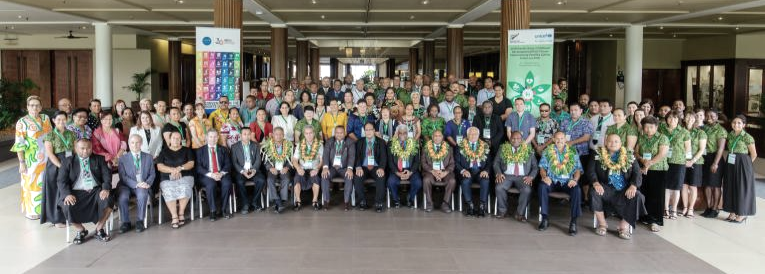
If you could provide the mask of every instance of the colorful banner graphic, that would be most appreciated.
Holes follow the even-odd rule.
[[[232,107],[236,107],[241,99],[241,34],[240,29],[196,27],[196,102],[203,101],[207,110],[215,110],[218,106],[218,99],[227,95]]]
[[[543,103],[552,103],[552,77],[554,42],[554,29],[527,29],[525,30],[508,30],[508,56],[506,72],[506,87],[507,98],[513,100],[519,96],[526,101],[526,110],[539,117],[539,106]]]

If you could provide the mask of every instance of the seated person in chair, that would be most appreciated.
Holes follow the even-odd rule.
[[[170,136],[170,142],[168,146],[162,150],[156,160],[157,168],[160,173],[161,180],[160,185],[161,192],[172,218],[171,227],[176,229],[185,224],[185,209],[193,194],[194,179],[192,170],[195,165],[195,161],[193,153],[191,149],[182,145],[182,138],[180,132],[173,132]]]
[[[322,177],[321,186],[324,204],[323,206],[324,210],[328,210],[330,198],[330,185],[332,178],[340,175],[344,180],[344,201],[345,211],[350,210],[350,205],[352,189],[353,171],[353,167],[355,164],[355,144],[351,139],[346,137],[346,130],[344,126],[339,125],[334,128],[334,136],[327,139],[326,148],[323,152],[323,160]]]
[[[451,147],[444,140],[444,135],[439,130],[433,131],[432,139],[426,142],[423,148],[421,164],[423,176],[423,192],[427,198],[424,207],[426,212],[430,212],[433,208],[432,191],[433,184],[445,185],[445,189],[443,201],[441,205],[441,210],[446,213],[453,212],[450,206],[452,194],[454,190],[456,182],[454,172],[455,163]]]
[[[366,210],[368,207],[364,193],[364,180],[368,178],[374,179],[375,189],[375,208],[378,213],[382,212],[387,189],[385,185],[385,174],[387,162],[387,152],[386,145],[383,139],[375,136],[375,127],[373,122],[367,122],[364,126],[364,136],[356,141],[356,154],[355,159],[356,163],[354,184],[356,199],[360,201],[359,210]]]
[[[548,217],[549,207],[549,194],[553,192],[566,192],[570,197],[570,213],[569,234],[574,237],[577,232],[577,227],[576,220],[581,214],[581,191],[578,182],[583,173],[582,166],[576,151],[573,147],[567,144],[565,134],[559,131],[555,133],[553,139],[554,143],[544,150],[539,164],[542,181],[539,185],[538,189],[540,201],[542,219],[537,230],[544,231],[549,227]]]
[[[395,208],[400,207],[400,202],[398,189],[402,180],[408,180],[410,183],[409,193],[406,202],[407,207],[413,207],[417,194],[422,187],[422,179],[419,172],[420,165],[419,163],[418,142],[412,138],[408,138],[408,129],[406,125],[399,125],[396,129],[396,133],[389,144],[389,168],[390,174],[388,178],[387,183],[391,193],[391,197]]]
[[[267,183],[269,195],[275,204],[274,213],[282,213],[284,209],[284,203],[287,199],[291,179],[290,175],[291,163],[290,158],[293,153],[293,143],[284,139],[284,130],[280,127],[276,127],[273,132],[270,138],[263,143],[263,159],[264,165],[267,171]],[[277,180],[279,180],[280,188],[277,196]]]
[[[259,144],[251,140],[253,137],[251,129],[244,126],[240,131],[241,137],[240,141],[232,145],[231,149],[232,159],[235,176],[234,176],[239,197],[241,197],[242,203],[241,214],[248,214],[251,208],[254,210],[260,209],[260,204],[257,202],[265,185],[265,177],[260,173],[261,161],[261,156]],[[254,181],[255,187],[253,195],[249,196],[245,185],[246,181]]]
[[[141,151],[142,139],[139,135],[130,135],[128,142],[129,152],[122,155],[118,160],[119,188],[119,196],[118,200],[120,217],[122,224],[120,228],[120,233],[124,233],[131,229],[129,209],[129,199],[131,194],[136,196],[136,232],[142,232],[145,228],[143,223],[146,211],[146,207],[150,198],[150,191],[155,178],[154,162],[151,155]]]
[[[295,169],[295,183],[294,187],[295,201],[295,205],[294,210],[300,210],[302,205],[300,195],[303,189],[312,189],[312,207],[317,211],[322,208],[318,201],[318,197],[320,188],[319,173],[319,169],[322,165],[323,145],[320,138],[312,125],[306,125],[301,132],[302,140],[298,141],[297,146],[292,157],[292,161]]]
[[[488,196],[489,192],[489,173],[492,161],[489,158],[489,144],[479,139],[479,128],[472,127],[467,129],[467,138],[462,140],[457,146],[459,153],[455,153],[456,171],[459,175],[463,196],[468,206],[466,213],[467,216],[485,217],[487,209]],[[480,188],[480,203],[477,211],[472,200],[472,190],[471,186],[474,182],[479,184]]]
[[[519,192],[518,206],[514,218],[521,222],[526,222],[527,217],[525,213],[528,206],[532,190],[532,183],[538,172],[537,162],[534,151],[531,145],[523,142],[522,135],[520,132],[516,131],[511,133],[510,143],[505,143],[500,146],[500,150],[495,157],[493,165],[494,171],[496,175],[497,218],[502,218],[506,217],[508,204],[507,199],[507,193],[510,188],[515,187]]]
[[[220,195],[219,199],[222,200],[222,207],[225,208],[229,201],[232,184],[231,177],[228,172],[231,170],[231,162],[226,148],[222,146],[217,145],[219,136],[218,131],[210,131],[206,133],[207,145],[200,147],[196,152],[196,160],[195,162],[198,179],[204,185],[207,195],[208,205],[210,209],[210,221],[216,221],[221,214],[221,210],[218,207],[218,198],[216,198],[216,190],[220,185]],[[222,215],[228,220],[231,216],[231,212],[227,212]]]

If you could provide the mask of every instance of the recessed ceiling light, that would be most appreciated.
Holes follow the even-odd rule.
[[[325,15],[321,15],[321,19],[325,19]]]
[[[87,26],[82,26],[79,28],[83,30],[87,29]]]
[[[316,0],[311,0],[312,5],[313,4],[317,4],[319,2]]]
[[[613,34],[609,34],[609,37],[613,37]]]
[[[256,10],[255,13],[256,15],[260,15],[263,14],[263,11],[259,10]]]
[[[24,17],[22,15],[18,15],[17,17],[18,19],[22,19]]]
[[[557,1],[557,5],[564,5],[568,3],[565,1]]]
[[[659,29],[662,30],[665,28],[662,26],[660,26]]]
[[[423,5],[425,5],[429,4],[429,0],[424,0],[420,3]]]
[[[184,0],[175,0],[176,4],[183,4],[184,2]]]
[[[720,21],[724,20],[724,17],[722,16],[720,16],[716,18],[718,19],[716,20]]]
[[[735,30],[740,30],[740,27],[735,27]]]
[[[409,19],[412,20],[416,19],[415,18],[415,16],[414,15],[410,15]]]
[[[676,38],[677,36],[677,34],[673,34],[673,38]]]

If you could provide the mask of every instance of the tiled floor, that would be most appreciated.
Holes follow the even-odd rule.
[[[445,214],[437,211],[430,213],[402,208],[381,213],[352,211],[344,213],[338,206],[327,212],[315,212],[309,209],[277,215],[269,212],[252,213],[213,223],[206,219],[190,222],[179,230],[172,230],[167,223],[160,226],[153,224],[142,234],[131,232],[116,236],[109,244],[91,240],[80,246],[68,246],[64,241],[64,231],[23,219],[18,212],[18,184],[0,190],[0,216],[2,245],[0,249],[0,273],[220,273],[450,273],[762,273],[765,268],[765,238],[762,234],[764,224],[755,218],[739,226],[706,219],[684,219],[668,222],[661,233],[653,234],[638,226],[632,241],[619,240],[612,232],[606,237],[595,236],[591,228],[591,213],[586,213],[579,221],[580,234],[574,238],[565,234],[566,210],[565,205],[554,205],[557,215],[552,218],[553,226],[546,232],[535,231],[536,221],[524,224],[509,220],[464,218],[460,213]],[[533,206],[531,220],[536,218],[536,205]],[[611,219],[611,228],[615,227],[615,220]]]

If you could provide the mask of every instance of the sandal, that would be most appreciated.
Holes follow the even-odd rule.
[[[95,238],[102,242],[107,242],[111,240],[111,237],[103,230],[105,229],[99,229],[95,234]]]
[[[295,203],[295,204],[293,208],[294,211],[298,211],[301,210],[302,206],[301,207],[301,203],[302,202],[298,201],[296,202]]]
[[[658,224],[651,224],[650,227],[650,231],[653,232],[659,232],[660,230],[660,228]]]
[[[596,228],[595,233],[600,236],[605,236],[607,233],[607,226],[600,226]]]
[[[178,218],[173,218],[172,221],[171,226],[173,229],[177,229],[181,226],[179,226]]]
[[[663,218],[666,219],[670,219],[670,214],[669,212],[671,211],[667,210],[664,210],[664,213]]]
[[[670,215],[669,214],[669,219],[674,220],[676,220],[678,216],[676,211],[669,211]]]
[[[181,226],[185,225],[185,217],[184,215],[180,215],[179,218],[179,222],[177,223]]]
[[[619,238],[626,240],[630,240],[631,239],[631,235],[628,230],[617,229]]]
[[[684,217],[689,218],[695,218],[695,216],[693,212],[694,211],[688,211],[684,216]]]
[[[88,231],[87,230],[83,230],[77,232],[72,242],[73,244],[78,245],[82,244],[82,241],[83,243],[85,237],[88,235]]]

